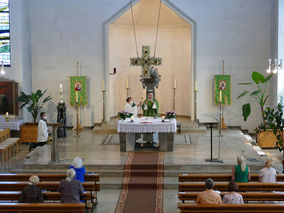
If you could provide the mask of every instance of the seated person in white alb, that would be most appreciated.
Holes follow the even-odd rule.
[[[138,113],[138,107],[141,106],[141,103],[137,104],[136,105],[131,97],[128,97],[126,100],[125,111],[131,114],[130,115],[130,116],[134,116],[134,118],[136,118]]]

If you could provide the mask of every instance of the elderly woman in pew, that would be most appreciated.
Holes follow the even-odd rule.
[[[41,191],[37,185],[39,182],[39,177],[34,175],[29,178],[29,185],[25,186],[22,191],[19,198],[19,202],[22,203],[42,203],[43,201],[43,195]]]
[[[86,174],[85,167],[83,165],[82,159],[79,157],[75,157],[72,162],[69,168],[72,169],[74,169],[76,173],[76,175],[75,179],[79,180],[82,184],[84,181],[84,175]]]
[[[244,159],[242,156],[240,157],[241,156],[237,157],[237,161],[238,165],[233,168],[232,171],[232,181],[234,181],[240,183],[247,183],[250,179],[250,171],[249,167],[245,164]]]
[[[223,198],[223,203],[226,204],[243,204],[244,202],[243,203],[243,198],[241,194],[237,193],[238,189],[238,185],[234,181],[230,181],[228,185],[228,189],[229,193],[224,195]]]
[[[275,169],[273,167],[272,169],[272,164],[273,160],[271,158],[267,158],[269,159],[266,159],[265,163],[265,167],[264,168],[260,170],[259,175],[259,182],[266,183],[275,183],[277,179],[277,174]]]
[[[58,190],[61,194],[61,202],[64,203],[80,203],[80,197],[84,192],[83,186],[82,185],[79,181],[75,179],[76,173],[74,169],[68,169],[67,171],[67,175],[66,179],[61,180],[61,181],[59,185]]]

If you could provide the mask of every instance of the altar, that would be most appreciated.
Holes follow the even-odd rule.
[[[174,134],[177,130],[176,119],[170,119],[172,120],[167,119],[163,120],[161,118],[144,117],[140,118],[136,118],[132,121],[129,117],[125,120],[118,120],[118,126],[117,130],[119,134],[120,142],[120,151],[135,151],[136,134],[139,133],[143,134],[144,133],[158,133],[159,137],[159,151],[173,151],[174,138]]]

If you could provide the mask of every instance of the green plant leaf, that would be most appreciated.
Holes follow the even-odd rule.
[[[260,89],[254,91],[249,95],[251,96],[255,96],[259,94],[260,93]]]
[[[255,71],[252,73],[252,78],[255,83],[257,84],[261,83],[265,83],[266,82],[266,78],[260,73]]]
[[[249,93],[248,91],[244,91],[236,98],[238,99],[242,97],[243,97]]]
[[[251,112],[251,108],[250,103],[246,103],[248,104],[244,104],[242,108],[242,115],[245,122],[249,116]]]

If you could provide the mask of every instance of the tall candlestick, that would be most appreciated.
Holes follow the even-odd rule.
[[[177,87],[177,81],[175,77],[174,80],[174,87],[172,88],[176,89]]]
[[[222,90],[220,90],[219,95],[219,103],[222,103]]]
[[[78,91],[76,91],[75,94],[75,102],[78,103],[78,98],[79,100],[78,95]]]
[[[127,78],[126,81],[126,89],[129,89],[128,80]]]
[[[102,91],[105,91],[105,87],[104,80],[102,82]]]
[[[197,81],[195,79],[194,90],[196,93],[197,91]]]

